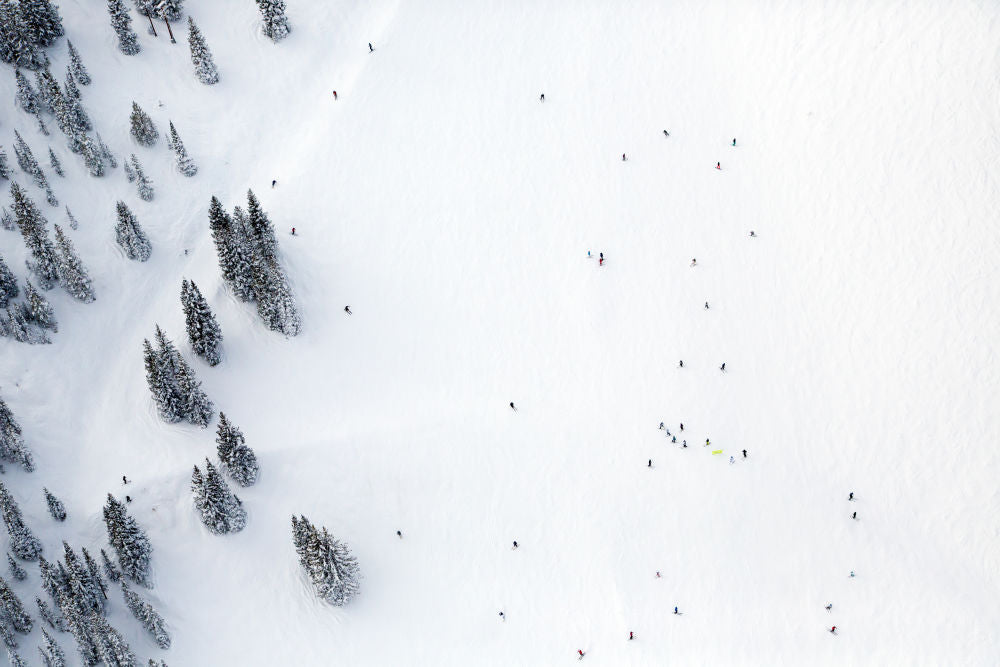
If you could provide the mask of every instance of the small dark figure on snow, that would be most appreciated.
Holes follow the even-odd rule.
[[[751,230],[750,232],[750,236],[752,237],[756,237],[755,231]]]
[[[125,475],[122,476],[123,484],[123,485],[127,485],[128,483],[128,481]]]
[[[665,430],[664,422],[661,421],[659,425],[659,429],[661,430]]]
[[[577,659],[583,659],[581,658],[585,655],[583,651],[578,649],[579,658]]]
[[[672,436],[672,443],[676,443],[676,436]]]
[[[679,363],[679,367],[682,368],[683,368],[684,365],[683,360],[680,360]]]
[[[131,497],[128,495],[126,495],[126,501],[127,503],[131,503],[132,501]]]
[[[743,458],[747,458],[747,450],[745,449],[742,450],[743,456]]]
[[[704,307],[706,310],[709,309],[709,303],[706,301],[704,305]]]
[[[512,549],[517,549],[519,546],[516,540],[514,540],[513,543]]]
[[[732,146],[736,146],[736,140],[735,137],[732,141]]]
[[[667,137],[669,137],[669,134],[667,130],[663,130],[664,135]]]
[[[831,611],[832,611],[832,602],[825,607],[825,608],[828,612]]]
[[[397,530],[396,533],[398,538],[402,539],[402,534],[400,530]]]
[[[543,92],[540,96],[540,101],[543,102],[545,101],[545,96]]]
[[[276,179],[274,180],[272,180],[272,190],[276,185]]]
[[[693,258],[690,265],[691,266],[693,267],[697,265],[697,262],[696,258]]]
[[[514,404],[514,402],[510,402],[510,408],[515,411],[517,411],[517,409]]]
[[[333,92],[333,96],[335,100],[335,102],[338,98],[337,92],[335,89]]]
[[[648,460],[648,465],[647,467],[651,468],[652,464],[651,459]]]
[[[655,574],[656,578],[661,578],[661,575],[659,571],[655,571],[657,572]]]
[[[687,444],[685,439],[684,441],[683,439],[682,448],[687,448]]]
[[[831,633],[836,634],[836,626],[832,626],[830,630]]]
[[[709,439],[707,438],[706,437],[705,445],[703,445],[707,447],[711,444]]]
[[[683,423],[680,423],[680,430],[682,431],[684,430],[684,426]]]
[[[674,613],[675,615],[679,614],[678,608],[679,607],[675,606],[673,614]]]
[[[629,636],[629,640],[633,640],[634,639],[634,635],[632,631],[630,631]]]
[[[726,370],[725,368],[726,364],[724,363],[722,363],[720,367],[720,370],[724,372]]]
[[[291,230],[291,235],[296,235],[296,229],[294,226]]]
[[[853,501],[853,492],[850,492],[849,495],[849,501]]]
[[[717,162],[717,164],[716,168],[719,170],[721,170],[721,163],[719,162]]]
[[[352,315],[352,311],[350,310],[349,305],[347,306],[345,306],[344,310],[348,315]]]
[[[852,519],[857,519],[857,513],[855,510],[852,515]]]
[[[622,156],[622,161],[626,161],[626,155],[624,152]]]
[[[372,44],[369,42],[368,45],[371,53],[374,50]]]
[[[505,615],[503,611],[501,611],[500,610],[499,615],[503,622],[504,621],[506,620]]]

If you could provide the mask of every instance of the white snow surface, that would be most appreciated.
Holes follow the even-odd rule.
[[[95,281],[98,301],[80,305],[59,288],[48,293],[61,325],[50,347],[0,341],[0,387],[37,459],[34,474],[8,467],[4,479],[53,560],[64,538],[76,547],[107,548],[101,510],[107,492],[134,497],[130,508],[152,540],[155,587],[145,593],[168,621],[174,646],[161,652],[113,593],[111,618],[140,656],[180,665],[558,665],[585,655],[587,665],[994,665],[1000,662],[998,310],[998,5],[979,1],[566,2],[545,0],[333,3],[287,0],[292,34],[278,45],[262,37],[256,6],[247,0],[186,2],[214,54],[222,82],[206,87],[195,80],[182,24],[175,43],[149,35],[133,11],[143,53],[120,55],[102,3],[62,0],[61,14],[95,82],[82,88],[84,105],[120,161],[134,151],[155,183],[156,200],[143,203],[120,169],[91,179],[51,121],[48,139],[14,106],[11,68],[0,79],[0,141],[13,161],[13,129],[19,129],[81,227],[69,233]],[[160,422],[145,384],[140,344],[158,322],[177,343],[212,399],[243,431],[262,464],[258,485],[237,491],[250,514],[246,530],[231,536],[210,535],[195,515],[189,488],[191,467],[215,456],[214,430]],[[240,205],[252,187],[278,229],[281,253],[303,316],[303,333],[289,340],[265,329],[252,305],[237,302],[221,279],[206,217],[209,198]],[[318,601],[300,570],[290,538],[290,516],[301,513],[351,546],[365,575],[361,596],[342,609]],[[196,280],[224,328],[224,361],[213,369],[190,353],[178,298],[182,277]],[[134,98],[165,132],[171,119],[201,171],[190,179],[177,174],[164,140],[147,149],[130,141],[127,118]],[[127,261],[113,241],[115,200],[131,205],[154,245],[149,263]],[[0,231],[0,252],[20,278],[26,252],[19,233]],[[43,485],[65,500],[70,519],[58,525],[45,512]],[[30,578],[15,587],[27,605],[39,593],[37,566],[26,564]],[[66,221],[18,172],[51,224]],[[61,81],[68,55],[62,40],[48,51]],[[38,630],[21,641],[21,656],[35,665]],[[61,156],[67,179],[48,169],[47,145]],[[673,445],[657,427],[662,420],[689,448]],[[66,653],[76,652],[69,634],[57,635]]]

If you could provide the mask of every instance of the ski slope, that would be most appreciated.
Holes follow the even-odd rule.
[[[0,76],[0,141],[12,159],[13,128],[26,137],[58,196],[81,222],[72,239],[95,280],[98,302],[79,305],[60,289],[48,293],[61,326],[50,347],[0,341],[0,388],[36,454],[36,473],[8,469],[5,479],[50,555],[61,545],[107,547],[100,509],[107,492],[134,497],[131,509],[152,540],[155,587],[148,595],[171,626],[173,647],[161,652],[115,597],[110,617],[142,660],[160,656],[170,665],[558,665],[584,652],[587,665],[995,665],[1000,657],[1000,534],[997,530],[1000,416],[998,232],[998,7],[982,2],[633,2],[287,2],[292,34],[277,46],[261,36],[253,2],[187,3],[215,56],[222,82],[206,87],[194,80],[183,26],[176,45],[139,31],[142,54],[120,55],[102,5],[62,0],[65,25],[95,82],[82,90],[84,105],[119,160],[135,151],[156,186],[156,200],[142,203],[119,169],[93,180],[53,126],[47,141],[13,104],[14,76]],[[242,429],[262,464],[258,485],[237,491],[249,512],[249,526],[236,536],[211,536],[196,517],[188,487],[192,466],[215,454],[214,430],[160,422],[145,385],[140,345],[158,322],[193,364],[210,398]],[[220,277],[206,218],[210,196],[242,205],[252,187],[277,227],[282,255],[303,315],[303,334],[290,340],[265,330],[252,307],[231,297]],[[341,610],[317,601],[301,572],[290,539],[290,515],[302,513],[351,545],[365,575],[361,597]],[[212,369],[189,353],[179,301],[181,278],[196,280],[223,326],[224,362]],[[142,149],[127,134],[132,99],[149,112],[162,133],[171,119],[201,171],[191,180],[176,173],[164,142]],[[114,201],[130,205],[154,244],[149,263],[129,262],[114,244]],[[20,278],[26,251],[18,233],[0,232],[0,252]],[[46,514],[42,485],[64,499],[71,518],[57,527]],[[36,566],[16,588],[27,604],[39,593]],[[51,223],[64,218],[18,173]],[[61,156],[67,179],[49,173],[46,144]],[[67,60],[63,41],[48,52],[61,81]],[[683,450],[656,428],[661,421],[690,446]],[[34,636],[22,640],[22,658],[36,660]]]

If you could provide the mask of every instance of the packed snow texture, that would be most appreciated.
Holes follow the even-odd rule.
[[[994,665],[1000,653],[998,310],[998,5],[968,1],[571,3],[545,0],[337,3],[287,0],[290,34],[277,44],[263,36],[255,2],[186,2],[213,55],[221,80],[209,87],[195,79],[184,21],[173,25],[176,45],[131,10],[142,52],[124,56],[101,3],[62,0],[65,28],[94,82],[81,88],[83,107],[121,164],[134,152],[157,188],[155,201],[142,202],[120,168],[93,179],[49,118],[50,138],[13,102],[17,86],[9,66],[0,77],[0,140],[10,160],[16,128],[39,159],[61,207],[20,172],[13,174],[50,222],[62,225],[93,279],[96,302],[81,304],[60,288],[46,293],[60,325],[49,346],[0,340],[0,388],[34,453],[35,473],[8,464],[4,481],[53,561],[62,543],[110,553],[100,512],[109,491],[124,501],[151,540],[153,589],[141,591],[165,619],[173,645],[162,652],[112,589],[109,618],[140,657],[178,665],[557,665],[585,652],[587,665]],[[216,460],[215,429],[161,421],[145,384],[141,345],[157,323],[171,335],[214,403],[243,431],[261,466],[258,484],[238,491],[249,518],[241,533],[213,536],[198,518],[189,487],[193,465]],[[222,282],[207,222],[209,199],[241,206],[252,187],[278,230],[281,257],[303,317],[295,339],[271,332]],[[364,576],[359,597],[341,609],[318,600],[297,561],[289,524],[300,513],[351,547]],[[183,278],[196,281],[225,333],[220,364],[212,368],[189,349],[179,297]],[[199,172],[185,178],[165,141],[141,147],[128,134],[133,99],[163,133],[172,120]],[[130,262],[115,242],[115,201],[131,208],[152,242],[149,262]],[[24,286],[26,251],[19,232],[0,231],[0,253]],[[39,592],[36,564],[23,563],[30,576],[10,584],[27,604]],[[64,37],[47,50],[59,79],[69,60]],[[43,486],[66,503],[66,522],[49,517]],[[67,176],[54,178],[44,156],[51,145]],[[40,622],[19,652],[32,665]],[[69,634],[54,633],[66,654],[76,657]],[[63,203],[80,223],[70,231]]]

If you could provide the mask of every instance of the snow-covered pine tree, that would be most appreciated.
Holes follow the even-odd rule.
[[[0,309],[6,308],[11,299],[16,298],[19,293],[19,289],[16,278],[2,258],[0,256]]]
[[[54,225],[58,258],[58,266],[61,283],[68,293],[76,299],[85,303],[92,303],[96,298],[91,279],[81,261],[77,255],[70,239],[64,235],[60,225]]]
[[[64,521],[67,515],[64,504],[46,488],[43,487],[43,489],[49,511],[52,517],[57,521]]]
[[[258,462],[252,449],[245,444],[245,439],[240,429],[231,423],[224,414],[220,412],[219,423],[217,429],[217,449],[220,459],[232,478],[241,486],[246,487],[254,484],[257,480],[259,472]]]
[[[245,302],[252,300],[250,265],[245,255],[240,230],[237,229],[233,219],[227,214],[217,197],[213,196],[209,208],[209,224],[219,260],[222,276],[232,288],[237,298]]]
[[[95,133],[97,149],[102,160],[106,161],[111,168],[114,169],[118,166],[117,161],[110,149],[103,141],[99,133]]]
[[[81,94],[73,75],[71,66],[67,64],[66,75],[63,87],[66,97],[77,100],[81,99]]]
[[[39,104],[38,97],[27,78],[22,74],[20,70],[15,70],[15,77],[17,88],[15,99],[17,106],[27,113],[34,115],[39,114]]]
[[[92,80],[86,68],[83,63],[78,51],[74,46],[71,41],[67,40],[67,44],[70,57],[70,63],[69,67],[78,84],[86,86],[90,84]]]
[[[200,30],[194,22],[193,18],[189,16],[188,22],[189,32],[189,43],[191,58],[194,65],[196,78],[203,84],[210,85],[217,83],[219,79],[218,71],[211,53]]]
[[[138,159],[135,154],[131,154],[130,159],[131,165],[136,179],[138,195],[145,201],[151,201],[154,197],[154,189],[152,185],[152,181],[146,176]]]
[[[62,623],[61,617],[58,617],[49,605],[39,597],[36,596],[36,604],[38,608],[40,618],[45,622],[53,629],[57,629],[60,631],[66,631]]]
[[[14,217],[6,207],[0,207],[0,227],[8,231],[12,231],[18,228],[15,221]]]
[[[221,360],[221,354],[219,349],[222,339],[222,333],[215,317],[194,281],[184,279],[182,283],[181,298],[182,306],[185,314],[187,334],[191,345],[194,352],[205,359],[211,367],[217,365]]]
[[[50,595],[56,605],[57,610],[60,608],[59,603],[60,592],[68,592],[68,582],[64,582],[59,577],[58,570],[40,554],[38,559],[40,580],[41,584],[43,590]],[[66,584],[65,591],[64,590],[64,583]]]
[[[180,365],[177,377],[177,388],[182,400],[182,410],[185,419],[193,424],[206,428],[210,422],[214,413],[214,405],[201,388],[201,384],[196,378],[194,370],[180,357]]]
[[[81,550],[86,567],[92,583],[100,592],[104,600],[108,599],[107,589],[99,567],[94,559],[93,559],[84,546]]]
[[[47,222],[21,187],[17,183],[11,182],[11,191],[15,219],[33,259],[28,262],[28,268],[35,273],[42,289],[50,289],[58,280],[58,263],[54,247],[45,228]]]
[[[151,604],[129,588],[126,583],[122,582],[122,591],[125,602],[129,610],[145,629],[153,636],[154,640],[161,649],[169,649],[171,642],[170,636],[166,629],[164,620]]]
[[[133,0],[138,13],[143,16],[155,16],[155,8],[156,0]]]
[[[321,598],[337,606],[344,606],[358,593],[360,573],[356,560],[351,554],[347,546],[330,535],[325,527],[318,531],[304,515],[297,519],[293,515],[292,520],[293,541],[302,566]]]
[[[22,304],[10,303],[4,314],[0,314],[0,335],[13,338],[17,341],[32,344],[47,344],[51,342],[45,331],[32,326],[25,315],[25,310]],[[2,465],[0,465],[0,472],[2,472]]]
[[[80,606],[67,591],[59,591],[57,605],[61,610],[65,624],[77,643],[77,648],[83,665],[95,665],[99,662],[100,658],[95,640],[92,636],[93,631],[90,625],[90,620]]]
[[[36,83],[38,89],[36,98],[40,108],[48,111],[56,115],[63,101],[63,95],[58,83],[48,68],[44,69],[35,73]]]
[[[130,160],[124,160],[124,172],[129,183],[135,182],[136,178],[136,174],[133,168],[130,163]]]
[[[109,541],[116,552],[121,569],[127,576],[140,585],[151,587],[150,561],[152,548],[145,534],[132,517],[128,515],[124,505],[108,493],[108,500],[103,512]]]
[[[0,482],[0,509],[10,537],[10,550],[19,558],[30,561],[38,558],[42,549],[41,543],[24,523],[19,507],[4,485]]]
[[[180,19],[183,14],[183,0],[156,0],[155,5],[156,11],[156,15],[169,21],[174,22]]]
[[[129,259],[143,262],[149,259],[151,252],[151,244],[135,217],[124,202],[118,201],[116,206],[118,221],[116,228],[116,240]]]
[[[279,41],[285,37],[291,31],[285,13],[285,4],[284,0],[256,0],[263,20],[262,28],[263,34],[275,42]]]
[[[31,35],[36,45],[45,47],[54,44],[58,37],[63,36],[65,32],[57,7],[48,0],[19,0],[20,8]]]
[[[9,167],[7,163],[7,157],[5,152],[0,146],[0,180],[8,180],[10,177],[10,172]]]
[[[110,559],[104,549],[101,549],[101,554],[103,566],[103,572],[111,582],[118,582],[121,577],[121,573],[117,566]]]
[[[43,627],[42,632],[44,640],[43,645],[38,648],[44,667],[66,667],[67,661],[65,654],[61,648]]]
[[[93,614],[89,618],[91,630],[96,639],[98,654],[107,667],[138,667],[136,656],[123,637],[107,620],[103,615]]]
[[[15,142],[14,149],[18,164],[23,171],[30,176],[34,182],[38,187],[46,190],[50,190],[47,180],[32,152],[30,148],[19,133],[15,129]]]
[[[112,26],[118,37],[118,47],[121,52],[127,55],[134,55],[140,53],[140,47],[137,40],[137,36],[131,27],[131,18],[124,4],[123,0],[108,0],[108,10],[110,17]]]
[[[27,664],[11,646],[7,648],[8,659],[11,667],[28,667]]]
[[[277,242],[272,224],[251,188],[247,193],[248,203],[246,217],[247,223],[252,234],[252,243],[256,250],[255,254],[270,265],[277,264]]]
[[[90,573],[71,547],[64,540],[64,559],[69,579],[69,585],[74,599],[80,603],[82,608],[87,612],[104,613],[106,597],[99,582],[92,579]]]
[[[164,660],[156,660],[150,657],[147,667],[168,667]]]
[[[74,230],[78,229],[78,223],[68,206],[64,206],[65,210],[69,224],[70,228]]]
[[[225,534],[242,530],[246,524],[246,513],[239,498],[233,494],[216,468],[206,458],[206,469],[204,476],[195,465],[192,477],[192,488],[195,500],[195,506],[199,513],[202,521],[213,534]]]
[[[151,146],[155,144],[158,138],[158,133],[154,123],[147,113],[143,110],[133,100],[132,107],[132,111],[130,117],[130,132],[135,140],[141,145],[147,146]]]
[[[86,166],[91,176],[100,177],[104,175],[105,171],[105,162],[106,157],[100,149],[98,144],[93,141],[89,136],[83,135],[80,142],[81,146],[81,152]],[[111,165],[113,169],[117,165],[112,162]]]
[[[21,465],[28,472],[33,471],[33,459],[30,451],[24,442],[21,428],[6,402],[0,397],[0,458],[7,461]]]
[[[0,59],[17,67],[23,67],[33,70],[46,66],[49,62],[48,58],[42,49],[36,43],[32,28],[22,8],[23,2],[15,4],[12,0],[0,0]]]
[[[197,167],[188,155],[184,145],[171,121],[169,125],[168,145],[170,149],[174,151],[176,158],[176,166],[179,172],[188,177],[193,176],[197,173]]]
[[[27,573],[24,569],[14,558],[8,551],[7,553],[9,570],[11,575],[15,580],[22,581],[27,578]]]
[[[294,297],[283,273],[278,265],[263,269],[255,274],[254,292],[257,303],[258,314],[271,330],[277,331],[287,336],[295,336],[300,332],[301,324]]]
[[[56,155],[50,147],[48,149],[50,160],[50,165],[55,173],[61,177],[65,176],[61,163]]]
[[[159,357],[146,338],[143,343],[144,355],[144,361],[147,383],[161,419],[170,423],[179,422],[181,418],[180,409],[180,401],[172,381],[164,376]]]
[[[53,308],[40,292],[38,292],[30,281],[25,280],[26,288],[25,292],[26,300],[24,307],[25,316],[32,322],[43,328],[50,329],[56,333],[58,330],[58,324],[55,317]]]

